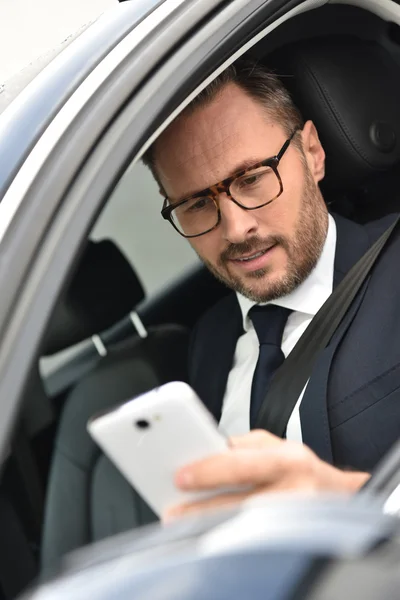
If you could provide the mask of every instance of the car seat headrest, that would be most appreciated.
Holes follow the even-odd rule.
[[[111,240],[103,240],[97,242],[89,241],[66,289],[56,306],[50,321],[41,351],[41,355],[50,355],[82,341],[110,327],[127,315],[145,297],[144,288],[129,262],[116,245]]]
[[[325,184],[334,190],[356,187],[364,183],[372,176],[391,169],[400,159],[400,68],[388,52],[376,42],[365,41],[351,36],[334,36],[294,44],[276,53],[276,60],[271,63],[293,96],[294,100],[306,119],[312,119],[316,125],[327,156]]]

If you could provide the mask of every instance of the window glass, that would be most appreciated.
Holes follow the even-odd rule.
[[[191,248],[188,242],[177,233],[168,222],[163,219],[160,213],[163,199],[159,192],[158,187],[147,167],[140,163],[136,163],[126,172],[105,207],[92,231],[91,238],[95,240],[109,238],[116,242],[129,260],[141,279],[147,294],[157,291],[179,274],[198,261],[197,256]]]

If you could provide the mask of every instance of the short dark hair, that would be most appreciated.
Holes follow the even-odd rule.
[[[252,98],[264,106],[266,114],[281,124],[287,136],[290,137],[295,130],[304,128],[304,120],[300,112],[294,103],[288,91],[275,73],[258,63],[246,60],[240,60],[231,65],[219,75],[206,87],[198,95],[182,112],[181,115],[187,115],[212,102],[221,91],[229,84],[235,84],[248,94]],[[155,166],[155,141],[144,154],[142,158],[145,165],[149,167],[156,180],[160,185]],[[294,144],[300,146],[299,139],[295,135]]]

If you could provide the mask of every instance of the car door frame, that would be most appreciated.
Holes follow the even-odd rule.
[[[326,2],[317,0],[235,0],[229,3],[215,0],[166,0],[119,42],[86,78],[57,113],[22,165],[0,204],[0,286],[3,291],[0,307],[0,393],[2,412],[0,423],[0,460],[5,457],[30,371],[40,349],[40,342],[53,307],[78,257],[88,233],[101,208],[128,165],[139,156],[190,99],[220,70],[288,16]]]

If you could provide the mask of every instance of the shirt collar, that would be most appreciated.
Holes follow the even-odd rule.
[[[315,267],[308,277],[291,293],[268,303],[260,303],[260,305],[275,304],[290,309],[290,310],[314,316],[325,302],[332,292],[333,287],[334,265],[337,233],[336,232],[336,225],[333,217],[329,214],[328,221],[328,230],[323,249]],[[238,292],[237,297],[242,314],[244,331],[248,331],[250,324],[250,320],[248,314],[251,308],[258,303],[247,298]]]

